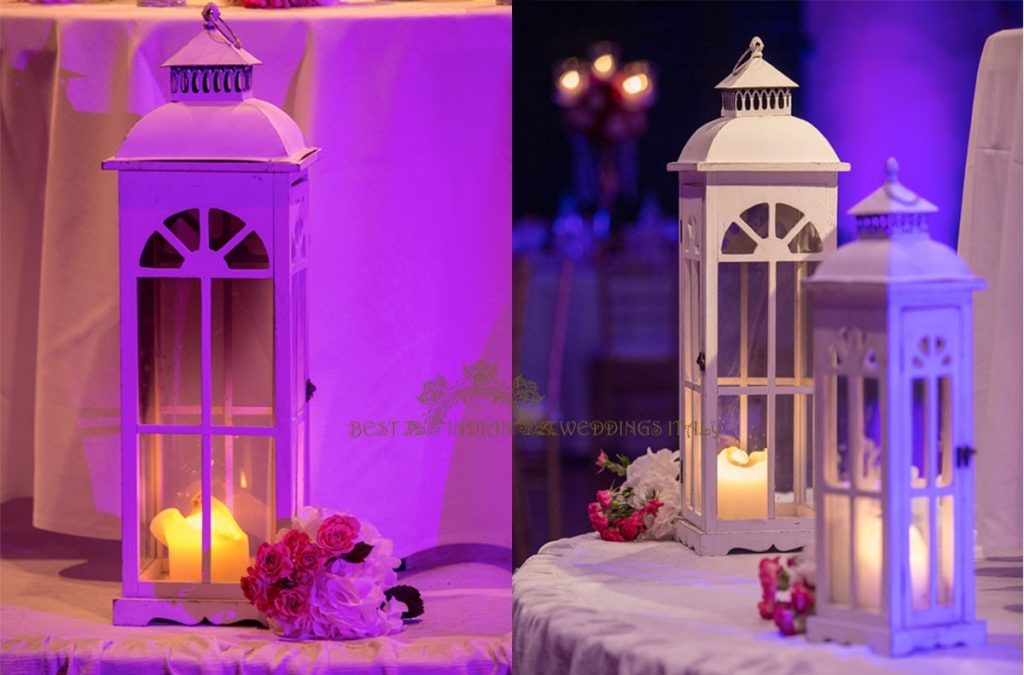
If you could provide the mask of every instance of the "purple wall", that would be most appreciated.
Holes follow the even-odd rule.
[[[976,72],[985,38],[998,30],[1020,25],[1020,3],[976,2],[804,2],[804,31],[810,45],[798,96],[804,99],[800,115],[818,127],[831,142],[842,160],[852,163],[852,171],[839,177],[840,243],[852,238],[853,222],[846,210],[881,184],[885,159],[892,154],[900,161],[902,182],[940,207],[940,212],[930,221],[933,237],[954,247],[956,243]]]

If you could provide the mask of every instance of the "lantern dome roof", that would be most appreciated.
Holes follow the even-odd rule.
[[[807,283],[812,287],[818,284],[831,282],[850,283],[889,284],[929,281],[961,281],[979,283],[964,260],[951,248],[930,238],[927,228],[926,214],[939,211],[936,206],[899,183],[897,176],[899,164],[891,157],[886,163],[886,180],[882,186],[848,211],[857,217],[857,239],[841,247],[822,262]]]
[[[113,160],[187,161],[298,161],[316,149],[307,145],[298,124],[281,109],[269,102],[254,98],[248,98],[240,101],[194,104],[180,101],[164,104],[144,116],[129,132]]]
[[[676,162],[668,164],[669,171],[847,171],[850,165],[841,161],[825,136],[811,124],[792,115],[792,90],[799,86],[763,58],[764,43],[755,36],[729,75],[715,87],[722,93],[722,116],[702,126],[689,138]]]

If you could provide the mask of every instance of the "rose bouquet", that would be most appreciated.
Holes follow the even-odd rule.
[[[793,556],[788,558],[784,567],[780,562],[780,556],[763,558],[759,564],[759,577],[762,588],[762,598],[758,605],[758,610],[762,619],[773,620],[783,635],[792,635],[806,631],[806,617],[814,613],[814,563],[804,556]]]
[[[258,548],[254,564],[241,579],[241,588],[246,598],[260,611],[265,613],[274,631],[290,639],[356,639],[390,634],[402,631],[403,621],[421,615],[425,609],[419,592],[410,586],[396,585],[399,560],[392,556],[393,543],[380,535],[373,525],[343,513],[328,513],[307,506],[292,520],[292,527],[279,532],[274,543],[265,542]]]
[[[672,534],[674,522],[680,514],[679,465],[679,452],[663,449],[654,454],[649,447],[647,453],[633,461],[620,454],[612,461],[602,450],[596,462],[600,472],[606,470],[626,480],[619,486],[613,485],[607,490],[598,491],[597,500],[588,506],[588,514],[591,523],[602,539],[610,541],[632,541],[636,539],[664,539]]]

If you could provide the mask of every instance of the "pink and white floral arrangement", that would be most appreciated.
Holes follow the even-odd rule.
[[[393,542],[381,536],[374,526],[351,515],[306,507],[292,520],[292,527],[279,532],[274,543],[264,542],[258,548],[254,564],[241,579],[241,588],[246,598],[259,610],[265,613],[273,630],[288,639],[359,639],[397,633],[403,629],[404,621],[421,615],[425,609],[419,591],[409,586],[397,585],[396,569],[401,561],[392,556]]]
[[[759,614],[763,619],[773,620],[782,634],[787,636],[806,632],[806,618],[814,613],[815,600],[814,563],[809,557],[802,555],[788,557],[784,566],[780,561],[780,556],[762,558],[758,570],[762,591],[762,598],[758,605]]]
[[[609,541],[632,541],[638,539],[655,540],[671,538],[675,521],[680,515],[679,452],[663,449],[655,453],[648,448],[647,453],[632,461],[622,454],[611,460],[602,450],[596,462],[600,472],[607,470],[625,480],[617,487],[614,482],[609,489],[597,492],[596,501],[589,504],[588,511],[590,522],[602,539]]]

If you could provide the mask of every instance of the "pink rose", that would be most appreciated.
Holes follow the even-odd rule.
[[[776,603],[773,618],[775,623],[783,635],[788,636],[795,635],[797,632],[794,622],[794,613],[788,603]]]
[[[295,561],[297,554],[307,546],[311,541],[310,536],[301,530],[295,529],[290,529],[278,540],[288,548],[292,560]]]
[[[299,588],[288,588],[280,591],[273,600],[272,614],[274,619],[284,622],[291,622],[309,613],[309,591]]]
[[[629,516],[618,521],[615,525],[621,533],[624,541],[634,541],[645,529],[643,518],[643,511],[636,511]]]
[[[247,576],[241,578],[240,583],[243,594],[249,602],[255,606],[260,612],[265,612],[268,606],[267,591],[268,585],[265,580],[256,574],[256,570],[252,567],[247,567]]]
[[[622,534],[615,528],[605,528],[597,530],[601,539],[607,541],[624,542],[625,540]]]
[[[775,602],[773,598],[767,597],[758,602],[758,610],[762,619],[773,619],[775,610]]]
[[[286,545],[282,542],[271,544],[264,542],[257,550],[255,562],[255,568],[258,576],[268,583],[273,583],[289,575],[292,570],[292,563],[290,553]]]
[[[814,606],[814,590],[801,580],[794,583],[791,596],[793,608],[800,614],[807,613],[813,610]]]
[[[598,503],[603,510],[606,510],[610,508],[612,503],[612,498],[611,494],[609,490],[601,490],[596,493],[596,498]]]
[[[604,468],[608,463],[608,458],[604,450],[600,451],[597,459],[595,463],[598,468]]]
[[[352,516],[348,515],[335,514],[328,517],[321,524],[316,536],[317,544],[330,556],[336,556],[350,552],[355,546],[361,527],[360,522]]]
[[[593,502],[588,505],[588,516],[591,523],[595,530],[600,532],[603,529],[607,529],[609,525],[603,510],[598,502]]]
[[[772,558],[766,557],[761,560],[758,567],[759,577],[763,587],[769,580],[774,587],[782,568],[779,562],[779,556]]]
[[[650,499],[643,509],[643,513],[655,516],[663,503],[656,499]]]

